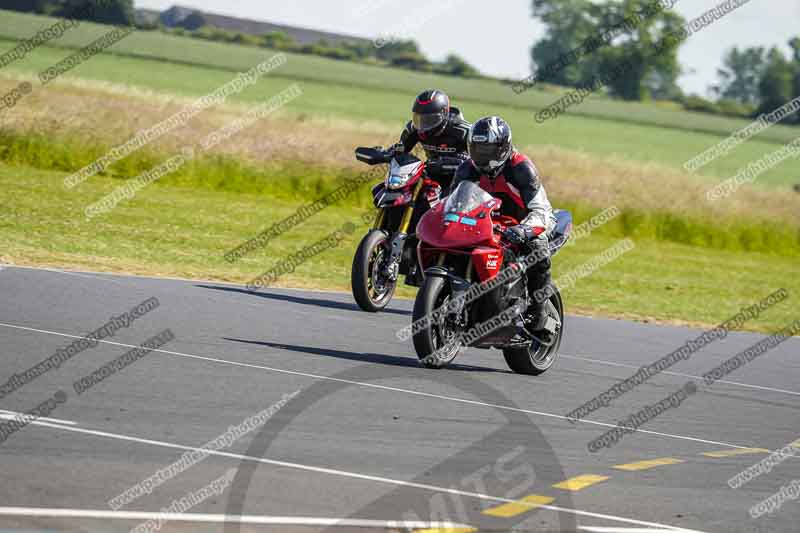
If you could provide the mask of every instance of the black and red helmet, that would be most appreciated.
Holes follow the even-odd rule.
[[[468,150],[470,157],[477,168],[484,173],[491,177],[497,176],[500,171],[513,153],[512,134],[510,126],[500,117],[490,116],[481,119],[474,123],[470,131],[468,139]]]
[[[444,92],[433,89],[425,91],[418,95],[412,108],[412,122],[417,131],[423,135],[435,135],[443,131],[449,118],[450,110],[450,99]]]

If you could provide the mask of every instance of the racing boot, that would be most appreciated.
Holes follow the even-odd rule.
[[[528,316],[532,319],[527,326],[532,335],[543,344],[549,346],[554,342],[558,324],[557,320],[553,319],[548,312],[548,308],[552,307],[549,300],[552,289],[551,284],[551,259],[547,256],[529,268],[527,272],[528,280],[528,291],[530,298],[530,305],[528,309]],[[534,246],[547,246],[547,241],[538,239]]]

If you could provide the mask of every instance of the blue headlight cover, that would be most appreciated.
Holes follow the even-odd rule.
[[[412,175],[404,175],[394,174],[389,176],[387,183],[388,188],[394,190],[399,189],[406,185],[410,179]]]
[[[473,226],[477,226],[477,220],[472,218],[466,217],[462,217],[456,213],[450,213],[445,215],[444,220],[446,222],[459,222],[466,225]]]

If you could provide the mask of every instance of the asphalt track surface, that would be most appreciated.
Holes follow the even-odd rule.
[[[62,389],[68,398],[49,415],[14,433],[0,445],[0,531],[128,531],[234,468],[235,477],[225,490],[196,504],[183,516],[163,524],[160,531],[521,531],[656,532],[661,531],[744,532],[797,532],[800,519],[799,501],[788,501],[774,513],[753,520],[747,511],[800,476],[800,454],[737,489],[728,487],[728,479],[800,437],[800,340],[793,338],[658,417],[612,447],[591,454],[586,446],[621,418],[663,398],[763,337],[755,334],[733,333],[573,425],[562,416],[695,336],[696,330],[569,316],[560,360],[541,377],[510,374],[499,351],[468,350],[447,370],[420,369],[410,342],[400,342],[394,333],[410,322],[411,301],[396,301],[380,316],[359,312],[347,294],[278,290],[251,293],[235,285],[8,267],[0,272],[0,343],[3,363],[0,384],[149,297],[158,297],[160,306],[111,338],[0,399],[0,419],[29,410]],[[260,427],[115,512],[108,500],[292,393],[300,391]],[[78,396],[72,384],[166,328],[171,329],[176,338]],[[654,463],[622,470],[616,466],[660,459]],[[797,305],[791,298],[779,305]]]

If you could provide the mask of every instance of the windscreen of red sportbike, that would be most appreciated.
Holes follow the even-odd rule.
[[[424,247],[447,249],[462,249],[488,245],[492,245],[494,237],[492,221],[490,213],[495,200],[475,183],[465,182],[458,186],[444,202],[424,215],[417,226],[417,234]]]
[[[453,213],[460,214],[467,214],[480,206],[484,203],[492,200],[493,197],[473,182],[466,181],[459,184],[453,193],[449,195],[444,206],[444,213],[449,214]]]

